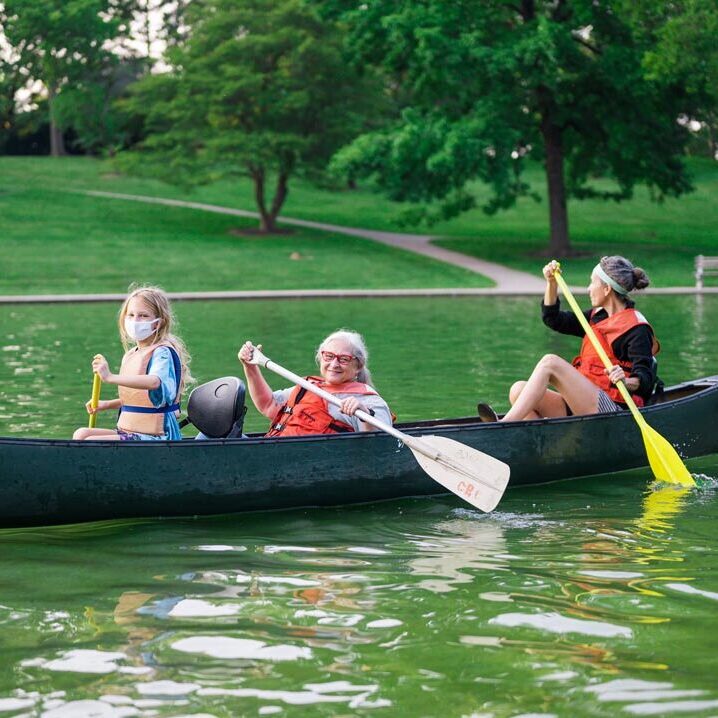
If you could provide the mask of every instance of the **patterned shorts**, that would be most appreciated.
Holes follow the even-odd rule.
[[[598,400],[598,413],[611,413],[623,411],[623,408],[615,402],[603,391],[599,389]]]
[[[121,441],[141,441],[164,440],[168,439],[166,435],[152,435],[132,432],[128,432],[118,428],[117,431]]]

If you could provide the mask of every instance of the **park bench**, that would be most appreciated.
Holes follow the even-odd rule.
[[[695,261],[696,271],[695,269],[696,288],[700,290],[703,288],[703,281],[705,276],[718,276],[718,256],[711,256],[697,255]]]

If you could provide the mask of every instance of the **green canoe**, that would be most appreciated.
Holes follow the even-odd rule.
[[[65,523],[117,518],[203,515],[314,506],[339,505],[441,493],[445,490],[424,473],[408,449],[385,433],[366,433],[267,439],[258,434],[240,438],[154,442],[79,442],[68,440],[0,438],[0,527]],[[508,463],[512,471],[509,488],[631,469],[647,465],[643,441],[630,412],[508,423],[481,423],[475,417],[397,424],[398,428],[411,435],[434,434],[457,440]],[[718,375],[669,387],[658,401],[644,410],[648,423],[673,444],[684,459],[718,453]]]

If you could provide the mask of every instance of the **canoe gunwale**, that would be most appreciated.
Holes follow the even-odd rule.
[[[263,433],[253,432],[237,438],[208,438],[198,442],[192,437],[160,442],[149,442],[135,441],[123,442],[98,440],[93,442],[35,437],[0,437],[0,446],[10,443],[20,443],[27,446],[36,445],[46,445],[76,447],[83,446],[118,447],[140,449],[156,448],[160,446],[183,446],[200,444],[206,446],[234,444],[258,444],[275,443],[288,444],[301,442],[352,441],[372,438],[383,433],[379,431],[369,431],[328,435],[311,435],[287,437],[266,437]],[[462,432],[468,429],[486,432],[505,430],[510,427],[527,429],[541,426],[606,421],[625,416],[628,412],[578,415],[510,422],[483,423],[475,416],[422,420],[410,422],[396,422],[395,427],[403,432],[419,435],[437,431],[444,433]],[[664,400],[645,407],[640,410],[650,424],[652,415],[693,402],[700,396],[711,391],[718,391],[718,374],[666,387]],[[672,400],[670,394],[680,394]]]
[[[277,438],[256,434],[247,438],[142,442],[95,441],[86,442],[64,439],[0,438],[0,527],[63,524],[102,520],[209,515],[369,503],[402,498],[443,494],[446,490],[423,472],[409,449],[393,437],[380,431],[348,434]],[[434,434],[452,438],[507,463],[511,467],[510,489],[604,474],[609,482],[616,473],[648,466],[639,428],[629,411],[504,423],[482,423],[475,417],[399,424],[405,432],[418,436]],[[684,459],[718,454],[718,433],[704,430],[718,423],[718,376],[678,385],[666,390],[668,400],[643,409],[650,424],[673,444]],[[645,478],[651,480],[650,470],[646,469]]]

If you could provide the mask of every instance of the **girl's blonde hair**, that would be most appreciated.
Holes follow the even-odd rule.
[[[354,331],[346,329],[341,329],[333,332],[324,339],[316,350],[315,360],[319,366],[321,358],[321,352],[328,343],[334,340],[341,340],[349,344],[352,349],[352,352],[358,361],[360,368],[357,374],[356,380],[371,386],[373,386],[372,379],[368,366],[369,353],[362,335]]]
[[[185,387],[195,382],[189,367],[191,360],[189,353],[183,341],[172,332],[173,328],[177,323],[166,293],[160,287],[145,285],[130,285],[129,293],[122,305],[118,317],[118,325],[121,341],[126,353],[135,342],[127,334],[124,326],[129,302],[134,298],[138,298],[145,302],[157,318],[162,319],[153,337],[153,343],[165,343],[171,346],[177,353],[180,359],[182,372],[179,393],[181,395]]]

